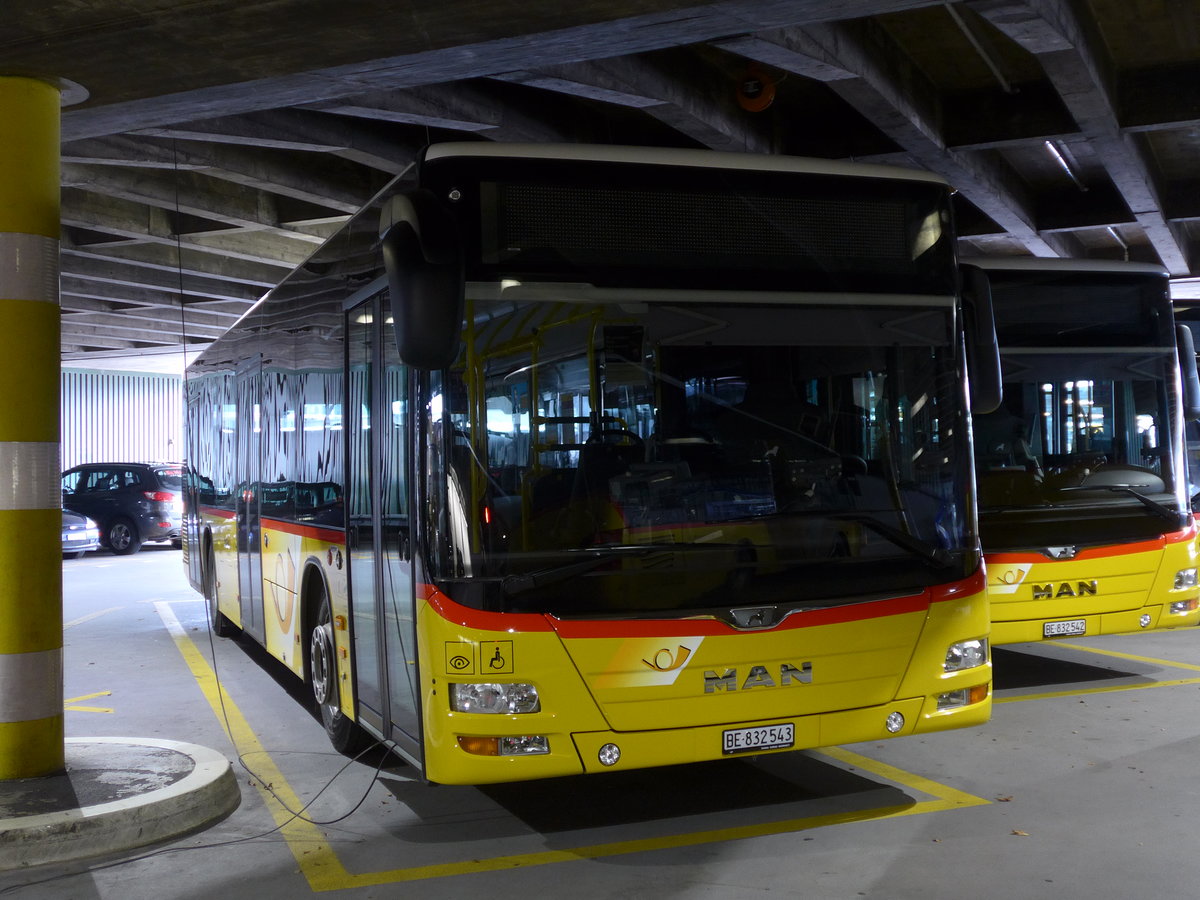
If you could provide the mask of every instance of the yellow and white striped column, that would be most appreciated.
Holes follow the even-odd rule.
[[[58,277],[60,215],[60,97],[58,87],[32,78],[0,76],[0,396],[0,614],[0,780],[33,777],[62,772],[65,763],[62,668],[63,633],[59,448],[60,328]]]

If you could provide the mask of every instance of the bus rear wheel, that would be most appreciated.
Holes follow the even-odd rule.
[[[211,543],[206,543],[204,554],[202,558],[201,576],[202,590],[206,603],[211,630],[214,635],[222,638],[234,636],[240,629],[219,610],[218,603],[215,555]]]
[[[366,747],[370,742],[367,734],[349,717],[341,709],[336,660],[336,651],[330,601],[323,589],[318,599],[316,620],[309,641],[308,677],[313,696],[318,706],[323,725],[332,745],[341,753],[353,755]]]

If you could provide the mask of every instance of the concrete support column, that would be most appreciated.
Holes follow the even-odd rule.
[[[63,638],[59,439],[60,349],[58,274],[60,214],[60,97],[58,87],[30,78],[0,76],[0,395],[0,602],[0,779],[35,777],[63,771],[65,762],[62,669]]]

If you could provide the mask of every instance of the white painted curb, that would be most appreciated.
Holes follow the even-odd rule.
[[[240,804],[240,789],[227,758],[213,750],[188,743],[153,739],[101,737],[95,738],[69,738],[65,740],[68,756],[71,745],[119,745],[126,749],[140,747],[171,750],[193,759],[193,771],[171,785],[117,801],[55,812],[0,820],[0,870],[10,870],[124,851],[187,833],[228,815]]]

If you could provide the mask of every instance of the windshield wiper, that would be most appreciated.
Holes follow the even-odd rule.
[[[521,574],[510,574],[500,579],[500,587],[505,596],[513,596],[567,580],[590,571],[614,560],[624,558],[635,558],[661,552],[711,552],[718,549],[727,551],[742,545],[706,541],[702,543],[680,542],[610,545],[568,552],[587,554],[586,558]]]
[[[953,564],[952,556],[948,550],[934,545],[898,528],[888,525],[869,515],[847,511],[837,511],[825,508],[804,510],[785,511],[784,514],[793,517],[818,517],[833,520],[851,521],[864,526],[886,538],[903,549],[907,550],[940,567],[944,567]]]
[[[1174,525],[1178,526],[1184,514],[1179,511],[1174,510],[1134,489],[1133,485],[1121,484],[1105,485],[1101,489],[1116,493],[1123,493],[1133,497],[1154,513]],[[1066,490],[1076,490],[1080,488],[1069,488]]]
[[[606,553],[563,565],[548,568],[528,573],[507,575],[501,581],[501,589],[505,596],[512,596],[562,581],[587,572],[625,554],[610,551]]]
[[[944,568],[953,564],[953,558],[949,551],[914,536],[902,530],[886,524],[870,516],[853,513],[837,513],[827,516],[832,520],[850,521],[862,525],[887,539],[896,545],[916,555],[940,568]]]
[[[1134,489],[1135,485],[1125,484],[1110,484],[1108,485],[1077,485],[1058,488],[1061,493],[1087,491],[1106,491],[1114,493],[1123,493],[1133,497],[1154,513],[1169,522],[1178,525],[1184,513],[1174,510]]]
[[[1046,499],[1036,503],[1007,505],[993,504],[979,507],[979,514],[1026,512],[1033,510],[1041,510],[1052,509],[1054,505]]]

